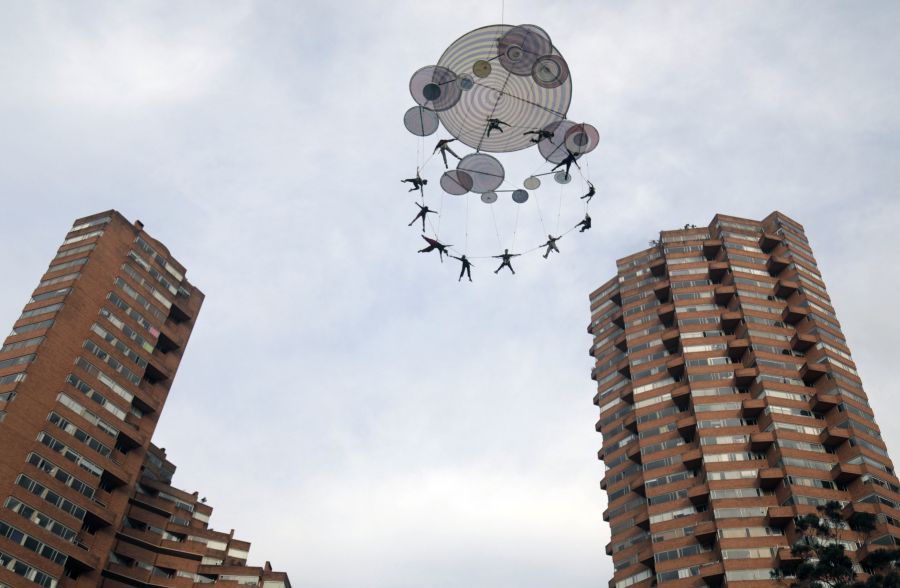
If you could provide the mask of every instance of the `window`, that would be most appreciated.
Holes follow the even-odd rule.
[[[63,307],[63,302],[54,304],[38,308],[23,312],[17,320],[22,320],[28,318],[57,311]]]

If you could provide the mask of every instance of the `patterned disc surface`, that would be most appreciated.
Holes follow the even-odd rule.
[[[453,72],[456,77],[471,76],[474,85],[467,91],[458,90],[460,95],[452,106],[445,108],[434,107],[445,129],[464,144],[483,152],[512,152],[533,146],[532,135],[522,135],[528,131],[534,131],[565,119],[572,97],[572,82],[567,66],[563,77],[550,66],[540,69],[537,82],[534,74],[535,66],[541,63],[557,64],[556,60],[546,61],[553,56],[560,56],[560,63],[566,63],[539,28],[532,25],[517,27],[506,25],[491,25],[467,33],[450,45],[438,61],[438,67]],[[516,34],[506,38],[522,41],[520,62],[529,62],[527,70],[521,75],[512,73],[497,63],[500,40],[516,28]],[[488,118],[502,121],[501,130],[492,129],[488,137]],[[417,104],[433,108],[421,101],[426,95],[422,84]],[[548,51],[533,57],[528,51]]]

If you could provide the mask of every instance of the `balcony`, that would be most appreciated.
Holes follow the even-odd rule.
[[[725,571],[723,563],[719,561],[701,564],[700,568],[700,576],[707,586],[720,586],[725,578]]]
[[[739,311],[726,310],[721,313],[720,325],[722,330],[728,333],[733,332],[742,319],[742,313]]]
[[[666,304],[662,305],[658,308],[657,313],[660,320],[664,325],[668,326],[672,326],[674,318],[675,312],[675,306],[671,302]]]
[[[617,311],[610,316],[610,321],[621,329],[625,328],[624,318],[622,308],[615,310]]]
[[[680,343],[680,333],[677,327],[673,327],[663,331],[661,336],[662,342],[666,348],[671,354],[678,350]]]
[[[849,440],[850,436],[849,430],[842,428],[829,426],[824,429],[819,436],[821,444],[827,447],[836,447],[841,445]]]
[[[758,244],[761,250],[767,253],[783,242],[783,237],[777,234],[764,232],[759,239]]]
[[[646,484],[644,480],[642,473],[638,478],[634,479],[631,484],[631,488],[632,492],[646,498]]]
[[[613,340],[613,345],[620,351],[624,353],[628,350],[626,338],[624,332]]]
[[[864,473],[863,466],[859,464],[854,464],[838,463],[831,469],[832,478],[836,483],[847,484],[861,477]]]
[[[598,432],[602,432],[602,419],[601,417],[595,424],[595,431]]]
[[[621,360],[616,366],[617,372],[623,376],[630,379],[631,376],[630,365],[627,358]]]
[[[704,483],[689,488],[687,494],[688,499],[696,506],[700,506],[708,503],[710,496],[710,491],[708,485]]]
[[[702,463],[702,454],[700,448],[694,448],[686,451],[682,454],[683,456],[682,460],[684,465],[687,469],[698,469]]]
[[[714,289],[714,300],[716,304],[723,306],[727,305],[732,300],[736,294],[736,287],[733,285],[717,285]]]
[[[675,378],[680,378],[684,372],[685,366],[685,361],[683,357],[679,356],[666,361],[666,367],[670,375]]]
[[[735,386],[739,389],[747,389],[759,374],[759,369],[756,367],[743,367],[735,369],[734,376]]]
[[[650,264],[649,268],[653,276],[659,277],[665,275],[666,269],[666,263],[664,259],[660,258]]]
[[[817,381],[820,378],[828,373],[828,368],[825,364],[811,363],[808,361],[800,367],[799,373],[802,379],[807,385],[811,385]]]
[[[711,239],[703,241],[703,253],[705,257],[709,260],[714,259],[722,249],[722,240],[718,239]]]
[[[800,555],[793,554],[790,547],[779,547],[776,554],[776,560],[778,567],[788,564],[789,566],[801,563],[803,559]]]
[[[771,525],[774,527],[782,528],[792,521],[796,514],[793,506],[770,506],[768,509],[767,517]]]
[[[686,416],[676,421],[676,425],[679,433],[684,439],[689,441],[695,437],[697,427],[696,416]]]
[[[750,447],[752,452],[762,453],[768,450],[773,444],[775,440],[774,432],[770,431],[761,431],[759,432],[751,433],[750,438]]]
[[[635,515],[634,520],[634,525],[646,531],[649,531],[650,525],[649,516],[645,506],[639,513]]]
[[[637,434],[637,418],[634,412],[631,412],[625,416],[623,420],[623,424],[624,428],[630,431],[635,434]]]
[[[618,290],[612,294],[609,299],[611,301],[616,305],[621,307],[622,305],[621,294]]]
[[[732,361],[739,361],[750,348],[749,340],[745,338],[735,338],[727,341],[727,351],[729,356]]]
[[[797,331],[792,337],[790,343],[792,351],[804,352],[816,344],[818,340],[816,336],[810,333],[805,333]]]
[[[717,528],[714,521],[708,520],[710,521],[703,521],[697,524],[694,529],[694,536],[699,543],[706,545],[715,541],[717,534]]]
[[[660,302],[666,302],[670,297],[671,292],[670,281],[668,280],[663,280],[654,285],[654,292]]]
[[[602,490],[606,490],[608,485],[606,477],[604,476],[600,481],[600,487]]]
[[[637,553],[638,562],[647,567],[652,568],[654,567],[654,553],[651,545],[647,545],[639,549]]]
[[[632,461],[641,465],[642,461],[642,455],[640,449],[636,444],[631,446],[626,449],[626,456]]]
[[[766,267],[771,276],[777,276],[791,264],[790,260],[786,257],[782,255],[773,255],[767,260]]]
[[[793,325],[795,325],[802,320],[808,315],[808,309],[802,306],[794,305],[789,305],[784,308],[781,317],[783,322]]]
[[[783,278],[781,278],[776,281],[773,290],[774,295],[781,298],[787,298],[796,292],[799,288],[799,284],[797,281]]]
[[[672,390],[671,395],[673,401],[680,410],[685,410],[689,405],[691,398],[691,391],[688,385],[680,385]]]
[[[605,547],[605,551],[608,556],[612,556],[613,552],[612,543],[610,542],[611,543],[607,543]]]
[[[747,418],[751,418],[756,417],[764,410],[766,403],[764,399],[744,399],[742,402],[742,417]]]
[[[762,489],[773,489],[784,479],[784,473],[782,469],[777,467],[768,467],[766,468],[762,468],[758,471],[757,482],[758,487]]]
[[[837,394],[825,392],[817,392],[812,396],[810,398],[810,406],[813,411],[821,413],[825,413],[840,404],[840,398]]]
[[[709,276],[712,281],[716,283],[720,283],[729,270],[729,266],[728,262],[722,261],[714,261],[709,263]]]

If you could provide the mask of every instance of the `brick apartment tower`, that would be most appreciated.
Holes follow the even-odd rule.
[[[132,224],[114,210],[76,220],[0,351],[0,587],[190,586],[240,578],[247,585],[281,588],[290,586],[286,576],[265,569],[244,567],[249,544],[206,528],[211,509],[191,495],[169,486],[174,468],[150,441],[205,295],[185,279],[185,270],[170,254],[166,247],[145,233],[140,222]]]
[[[794,519],[833,499],[842,502],[847,520],[857,511],[877,514],[877,529],[867,536],[843,529],[840,537],[850,557],[862,562],[870,549],[895,545],[900,534],[900,486],[801,224],[775,211],[761,222],[719,215],[706,227],[662,232],[656,245],[617,261],[618,274],[590,295],[593,372],[599,390],[593,401],[601,409],[596,428],[604,436],[599,456],[607,468],[600,486],[607,491],[609,506],[602,517],[611,525],[611,543],[605,548],[616,569],[610,587],[737,585],[750,587],[776,585],[769,572],[791,557],[790,545],[799,538]]]

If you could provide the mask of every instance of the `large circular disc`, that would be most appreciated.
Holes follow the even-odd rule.
[[[500,63],[508,72],[518,76],[530,76],[535,63],[540,57],[551,53],[552,45],[548,35],[541,29],[533,25],[525,25],[515,27],[505,33],[497,43],[497,56]]]
[[[531,176],[526,178],[523,183],[525,188],[529,190],[535,190],[539,188],[541,184],[541,179],[535,176]]]
[[[445,192],[452,195],[463,195],[472,189],[473,185],[473,179],[469,173],[456,169],[446,171],[442,176],[440,180],[440,185]]]
[[[545,55],[538,58],[534,63],[531,74],[534,82],[544,89],[552,89],[560,86],[568,80],[569,74],[568,65],[561,55]]]
[[[565,138],[565,145],[567,150],[577,155],[581,155],[590,152],[596,147],[599,142],[599,133],[596,128],[589,124],[584,123],[575,125],[566,131]]]
[[[566,134],[570,129],[577,125],[573,122],[568,120],[564,120],[544,127],[544,130],[554,133],[551,138],[542,140],[538,144],[539,151],[546,161],[556,164],[562,162],[568,155],[565,142]]]
[[[439,111],[451,108],[459,101],[462,91],[457,82],[457,75],[448,68],[439,66],[426,66],[414,73],[410,80],[410,92],[416,103],[432,110]]]
[[[498,198],[497,193],[493,191],[489,191],[482,194],[480,198],[481,198],[482,202],[490,204],[496,202]]]
[[[457,167],[458,171],[464,172],[471,177],[473,184],[470,190],[476,193],[482,193],[494,190],[500,186],[504,179],[505,173],[503,166],[497,159],[492,156],[481,153],[474,153],[466,156],[460,161]]]
[[[555,181],[560,184],[568,184],[572,178],[570,174],[563,170],[557,172],[554,176]]]
[[[525,202],[529,199],[529,194],[526,190],[522,189],[518,189],[513,191],[512,196],[513,201],[520,204]]]
[[[432,134],[438,129],[439,121],[437,114],[433,111],[421,106],[415,106],[407,110],[404,116],[404,124],[407,130],[411,133],[418,136],[427,136]]]
[[[500,66],[489,67],[498,54],[498,40],[515,27],[506,25],[491,25],[467,33],[450,45],[438,61],[439,66],[462,75],[473,74],[474,87],[464,92],[455,105],[438,113],[441,123],[448,132],[467,146],[482,152],[493,153],[517,151],[533,146],[532,135],[522,135],[528,131],[535,131],[564,119],[572,98],[572,81],[569,75],[559,86],[546,88],[534,82],[531,65],[525,75],[514,75]],[[502,132],[492,129],[489,137],[487,133],[489,118],[496,118],[504,123]],[[527,38],[540,38],[539,34],[526,27],[524,34]],[[551,46],[545,54],[538,54],[535,59],[548,55],[559,55]]]

